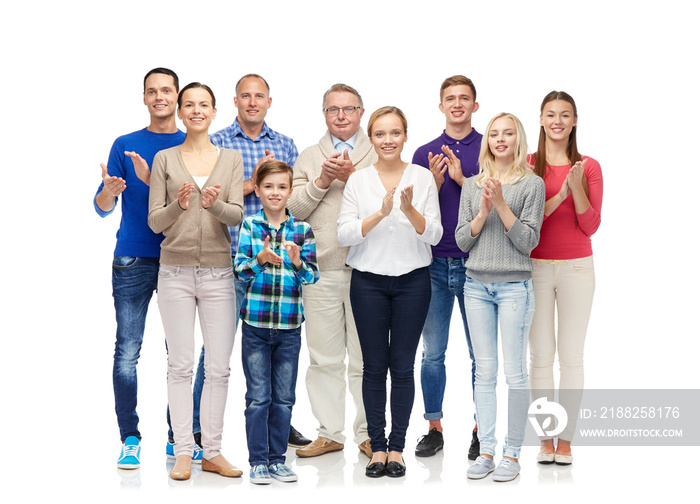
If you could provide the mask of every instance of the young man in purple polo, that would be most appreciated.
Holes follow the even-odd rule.
[[[468,254],[460,250],[456,243],[454,233],[457,224],[462,182],[467,178],[478,173],[478,160],[482,137],[471,125],[472,114],[478,110],[475,87],[471,80],[461,75],[456,75],[446,79],[441,85],[439,110],[445,115],[446,126],[441,136],[417,149],[411,162],[431,170],[438,186],[442,225],[444,230],[442,240],[432,248],[433,262],[430,267],[432,294],[429,310],[423,331],[423,352],[421,370],[421,382],[425,411],[424,418],[429,421],[429,433],[421,438],[416,448],[416,456],[432,456],[442,449],[444,445],[441,420],[443,416],[442,406],[446,382],[445,356],[450,330],[450,322],[455,298],[458,302],[472,363],[472,393],[474,388],[475,365],[464,302],[465,263]],[[475,425],[468,455],[472,461],[479,455],[479,444]]]

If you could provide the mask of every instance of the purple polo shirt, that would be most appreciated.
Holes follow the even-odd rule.
[[[418,148],[414,154],[412,163],[429,168],[428,154],[432,152],[434,156],[442,153],[441,146],[446,144],[460,160],[463,174],[468,178],[479,173],[478,159],[481,146],[482,135],[473,128],[471,133],[465,138],[458,140],[452,138],[443,131],[442,135],[434,140]],[[439,198],[443,231],[442,239],[437,245],[432,247],[432,253],[434,257],[467,257],[468,255],[457,246],[455,238],[455,230],[457,225],[461,193],[461,187],[451,179],[446,170],[445,181],[439,190]]]

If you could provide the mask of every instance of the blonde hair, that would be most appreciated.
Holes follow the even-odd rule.
[[[504,112],[493,117],[486,128],[486,132],[482,140],[479,158],[478,160],[480,169],[475,178],[477,186],[482,187],[485,180],[496,175],[495,158],[489,147],[488,140],[491,128],[496,119],[507,118],[512,120],[515,126],[516,132],[516,143],[513,163],[508,169],[507,174],[510,178],[511,183],[516,183],[526,176],[531,175],[532,172],[527,162],[527,144],[525,131],[523,126],[519,119],[513,114]]]
[[[370,138],[372,136],[372,132],[373,126],[377,119],[383,116],[392,114],[398,117],[404,129],[403,133],[407,133],[407,122],[406,118],[404,114],[398,107],[392,106],[385,106],[380,108],[373,112],[369,119],[367,129],[367,134]]]

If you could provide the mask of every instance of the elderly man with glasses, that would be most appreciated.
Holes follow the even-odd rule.
[[[317,145],[313,145],[302,152],[294,165],[294,191],[287,205],[293,215],[308,222],[313,228],[316,239],[320,279],[316,284],[304,286],[303,299],[306,321],[305,330],[310,358],[306,381],[312,411],[319,423],[317,439],[307,446],[297,449],[296,454],[300,457],[312,457],[343,449],[345,441],[344,428],[345,423],[346,379],[355,404],[354,439],[362,452],[371,458],[371,453],[362,397],[362,356],[349,298],[351,269],[345,264],[348,248],[339,246],[336,236],[336,224],[346,182],[351,173],[376,163],[377,156],[367,136],[359,126],[364,112],[361,96],[355,89],[344,84],[334,84],[324,95],[322,109],[328,129]]]

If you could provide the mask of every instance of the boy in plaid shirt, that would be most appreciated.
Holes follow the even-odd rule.
[[[247,384],[245,417],[251,481],[258,484],[269,484],[272,478],[282,481],[296,481],[298,476],[285,465],[285,456],[295,395],[299,353],[301,344],[300,336],[303,314],[301,285],[315,283],[319,277],[316,256],[315,240],[311,227],[305,222],[295,219],[285,207],[292,191],[293,169],[286,163],[273,159],[261,164],[257,172],[255,191],[262,203],[263,209],[255,215],[246,218],[241,227],[238,250],[234,262],[234,271],[237,278],[249,282],[241,310],[242,328],[242,361]]]

